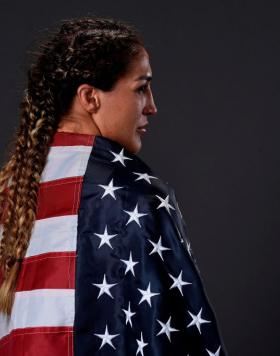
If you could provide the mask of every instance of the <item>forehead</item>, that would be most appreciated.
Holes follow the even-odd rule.
[[[147,76],[152,76],[152,72],[151,67],[149,60],[149,56],[147,52],[143,49],[140,53],[140,54],[135,57],[131,63],[129,71],[127,73],[127,77],[129,77],[129,79],[137,80],[141,80],[140,76],[143,76],[142,80],[145,80],[146,75]]]

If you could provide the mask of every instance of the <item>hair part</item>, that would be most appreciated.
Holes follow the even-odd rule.
[[[104,91],[111,91],[116,83],[129,69],[133,59],[139,54],[144,45],[142,38],[136,29],[130,24],[110,18],[92,16],[75,19],[63,20],[60,25],[59,29],[41,44],[27,73],[27,85],[20,106],[20,122],[12,143],[13,148],[9,154],[9,158],[0,171],[0,219],[2,234],[0,242],[0,271],[2,275],[2,281],[0,289],[0,311],[10,316],[12,309],[18,279],[24,257],[28,247],[33,227],[36,219],[37,201],[41,175],[45,165],[51,141],[57,129],[61,117],[70,109],[73,98],[79,85],[86,83]]]

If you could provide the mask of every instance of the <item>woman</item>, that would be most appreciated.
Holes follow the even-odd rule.
[[[148,125],[148,117],[157,113],[151,89],[152,72],[147,51],[139,34],[133,26],[113,19],[93,17],[64,21],[59,31],[44,44],[28,72],[28,84],[21,105],[20,124],[15,141],[15,150],[1,172],[0,185],[2,235],[0,255],[2,278],[0,293],[0,356],[67,355],[83,356],[94,355],[123,355],[168,356],[173,353],[177,355],[225,355],[225,350],[219,335],[216,319],[206,295],[185,234],[186,230],[173,190],[158,177],[136,154],[141,149],[141,139]]]

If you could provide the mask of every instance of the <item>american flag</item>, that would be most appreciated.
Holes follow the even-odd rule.
[[[187,229],[172,188],[155,174],[138,156],[129,152],[117,142],[101,136],[61,132],[56,132],[49,151],[47,162],[41,177],[36,220],[18,282],[11,319],[0,314],[0,356],[92,356],[96,355],[105,356],[172,356],[225,356],[226,352],[219,331],[216,318],[203,286],[202,279],[192,252],[187,234]]]

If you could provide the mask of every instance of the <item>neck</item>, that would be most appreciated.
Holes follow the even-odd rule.
[[[102,135],[99,129],[90,116],[90,118],[78,120],[75,116],[75,118],[70,116],[66,116],[61,118],[57,131],[59,132],[60,131],[72,133],[77,133],[94,135],[98,135],[102,136]]]

